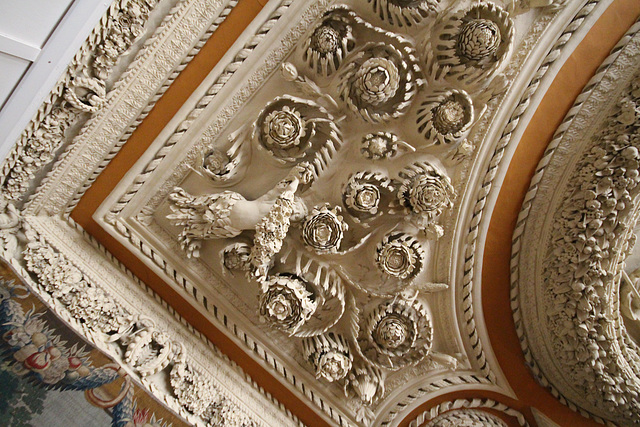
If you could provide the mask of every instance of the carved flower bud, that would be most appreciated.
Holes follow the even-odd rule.
[[[299,145],[306,132],[305,127],[306,123],[302,118],[299,112],[294,109],[284,105],[281,110],[272,111],[265,119],[263,126],[264,135],[266,136],[266,142],[268,145],[275,146],[279,148],[287,148],[291,146]]]
[[[402,51],[390,44],[380,43],[370,43],[357,53],[352,56],[350,62],[345,65],[341,73],[338,87],[339,97],[351,111],[357,114],[364,120],[371,123],[378,123],[399,117],[406,113],[417,90],[417,59],[413,50],[408,47],[403,47]]]
[[[337,207],[330,209],[328,204],[321,207],[315,207],[312,213],[305,221],[302,228],[302,237],[305,245],[313,249],[319,254],[337,252],[345,232],[348,227],[339,214],[341,208]]]
[[[224,175],[229,173],[229,165],[231,160],[227,154],[217,149],[213,149],[208,151],[203,160],[203,168],[212,174],[216,176],[222,177]]]
[[[367,172],[363,171],[352,175],[345,185],[343,196],[343,202],[350,214],[358,221],[364,219],[370,218],[376,215],[379,211],[379,207],[383,197],[382,190],[385,195],[392,193],[391,183],[390,179],[379,173],[375,172]],[[386,198],[388,204],[388,199]]]
[[[296,67],[292,63],[288,62],[285,62],[281,64],[281,72],[283,76],[283,78],[287,81],[293,81],[297,79],[298,77],[298,71]]]
[[[323,20],[313,31],[311,35],[305,42],[303,54],[303,58],[314,72],[324,76],[328,76],[337,70],[345,57],[353,49],[355,42],[352,33],[352,29],[350,24],[351,20],[346,10],[340,8],[327,12]]]
[[[474,121],[474,111],[472,101],[468,94],[464,90],[454,89],[450,90],[435,90],[426,96],[417,113],[417,119],[418,131],[423,134],[427,142],[437,145],[442,144],[451,145],[456,144],[464,140]]]
[[[368,406],[375,402],[380,397],[384,394],[384,375],[382,371],[376,367],[369,365],[371,364],[360,362],[355,365],[349,374],[345,386],[345,394],[349,395],[349,391],[357,397],[363,404]]]
[[[376,264],[381,271],[386,274],[401,279],[406,279],[415,277],[422,269],[424,261],[424,252],[418,241],[412,236],[402,233],[394,233],[385,237],[383,241],[377,246],[376,250],[377,254],[376,259]]]
[[[315,311],[317,306],[313,293],[308,290],[306,284],[297,276],[281,274],[267,279],[263,284],[259,304],[260,315],[272,325],[293,334],[302,324],[308,320]]]
[[[424,175],[416,178],[412,183],[409,189],[409,201],[412,208],[417,213],[433,211],[440,209],[448,204],[446,190],[441,181]]]
[[[303,348],[305,355],[314,367],[317,378],[322,378],[330,382],[338,381],[346,376],[352,367],[352,357],[349,351],[348,345],[342,336],[330,333],[306,339],[303,343]]]
[[[382,58],[371,58],[365,62],[358,70],[355,77],[355,94],[365,103],[376,105],[388,101],[395,95],[399,85],[399,76],[397,67],[390,60]]]
[[[437,26],[432,42],[433,50],[438,53],[433,57],[438,73],[446,73],[445,78],[460,88],[477,90],[489,84],[492,78],[505,63],[513,47],[515,36],[514,25],[508,11],[492,2],[475,2],[470,8],[460,10],[444,18],[442,23]]]
[[[397,152],[397,147],[398,137],[394,134],[386,132],[376,132],[378,133],[367,134],[362,140],[361,153],[367,158],[374,160],[393,157]]]
[[[412,325],[404,318],[394,315],[386,316],[379,322],[374,330],[373,335],[374,340],[382,347],[388,349],[395,349],[399,347],[409,339],[411,339],[411,334],[413,331],[411,327]]]
[[[324,55],[336,51],[339,46],[341,37],[338,30],[328,25],[322,25],[314,31],[311,37],[311,48]]]
[[[224,267],[230,270],[247,270],[249,267],[249,260],[251,252],[250,246],[245,243],[235,243],[228,246],[223,250],[223,263]]]
[[[336,351],[329,351],[321,356],[318,362],[316,377],[322,377],[328,381],[331,382],[339,380],[346,376],[351,367],[351,361],[347,355]]]
[[[501,38],[499,26],[494,22],[487,19],[475,19],[464,24],[460,30],[456,44],[457,52],[462,56],[473,61],[480,61],[486,58],[493,56],[499,47]]]

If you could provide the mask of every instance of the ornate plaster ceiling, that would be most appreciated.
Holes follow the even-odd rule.
[[[503,351],[521,359],[518,348],[496,341],[484,300],[501,294],[485,290],[488,230],[496,200],[511,159],[544,95],[553,96],[554,78],[592,27],[609,38],[598,53],[604,57],[633,20],[610,17],[634,3],[598,1],[451,2],[431,0],[271,1],[262,6],[250,1],[115,1],[4,163],[2,193],[6,203],[2,233],[5,254],[74,327],[116,358],[151,391],[194,424],[208,424],[212,406],[227,401],[229,425],[402,425],[526,425],[535,422],[530,406],[561,422],[590,422],[559,404],[525,372],[528,379],[516,379]],[[637,422],[637,412],[619,403],[620,415],[608,415],[568,392],[552,378],[575,379],[561,366],[537,368],[546,356],[533,355],[527,361],[564,404],[596,419]],[[507,315],[511,335],[526,329],[526,338],[547,346],[551,338],[538,338],[534,313],[521,318],[515,304],[516,327]],[[535,297],[536,272],[531,285],[513,298],[532,313],[546,303],[517,299]],[[628,74],[636,65],[633,28],[617,50],[628,49]],[[592,110],[601,112],[619,98],[605,88]],[[542,267],[553,263],[536,260],[538,233],[532,233],[526,258]],[[588,66],[578,74],[577,83],[590,77]],[[626,22],[626,27],[610,32],[611,22]],[[550,178],[546,188],[555,188],[562,179]],[[533,168],[539,156],[520,163]],[[592,129],[575,124],[587,136]],[[533,387],[541,396],[525,396]],[[627,330],[619,324],[618,340]],[[542,212],[553,204],[540,202]]]

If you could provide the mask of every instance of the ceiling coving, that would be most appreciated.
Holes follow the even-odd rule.
[[[409,421],[417,425],[528,425],[527,417],[499,399],[518,400],[498,362],[482,313],[481,260],[492,205],[507,167],[532,102],[544,94],[545,74],[571,52],[563,49],[587,31],[590,17],[607,5],[598,1],[457,1],[435,0],[269,1],[178,112],[109,185],[86,219],[75,210],[125,147],[182,70],[238,6],[236,1],[184,0],[116,1],[4,163],[0,230],[4,254],[60,314],[91,341],[117,359],[157,397],[194,424],[205,425],[233,425],[296,425],[300,420],[246,374],[207,339],[205,329],[214,329],[241,349],[246,360],[261,367],[326,424],[387,426]],[[556,175],[539,185],[551,193],[533,201],[536,225],[521,221],[513,256],[527,259],[512,287],[514,316],[526,359],[537,379],[565,404],[599,421],[637,423],[637,270],[627,272],[625,289],[618,290],[625,254],[632,253],[638,161],[635,133],[639,116],[637,78],[630,70],[610,97],[593,103],[594,123],[614,122],[591,139],[586,125],[560,145],[585,140],[573,159],[549,160],[549,165],[570,177],[562,188]],[[627,69],[635,71],[636,34],[631,30],[601,74],[625,57]],[[187,302],[163,301],[153,291],[169,288]],[[189,325],[181,310],[203,317],[206,327]],[[447,394],[471,390],[485,393],[469,399]],[[161,280],[152,286],[139,280],[153,275]],[[625,384],[617,368],[636,376]],[[90,222],[102,233],[83,231]],[[577,191],[584,206],[574,209]],[[118,260],[109,252],[117,245]],[[580,271],[569,278],[567,268]]]

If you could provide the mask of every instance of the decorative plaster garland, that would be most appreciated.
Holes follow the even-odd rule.
[[[186,352],[182,343],[172,340],[167,332],[157,328],[153,320],[143,315],[130,312],[119,301],[96,284],[30,226],[25,224],[28,242],[24,255],[27,269],[36,275],[38,282],[30,282],[47,301],[54,304],[57,313],[93,343],[118,359],[122,358],[122,363],[133,371],[147,389],[160,398],[171,408],[193,422],[211,425],[242,426],[263,424],[253,415],[249,416],[239,405],[237,398],[230,395],[216,384],[220,380],[214,380],[191,358],[191,352]],[[13,259],[13,264],[28,281],[29,274]],[[171,394],[158,385],[166,382],[172,384]]]
[[[520,259],[522,248],[522,241],[531,209],[541,188],[541,184],[558,148],[572,126],[575,119],[583,109],[584,105],[592,96],[602,81],[611,73],[611,69],[630,42],[635,39],[640,31],[640,22],[636,22],[623,37],[599,68],[595,75],[584,88],[558,129],[537,167],[519,214],[513,237],[511,263],[511,304],[518,334],[527,363],[538,380],[551,391],[553,395],[563,403],[584,416],[592,418],[599,422],[612,425],[610,421],[583,408],[580,403],[566,397],[558,388],[554,380],[547,377],[534,357],[535,350],[526,333],[520,301],[521,284]],[[627,337],[617,338],[622,351],[626,347],[633,348],[635,353],[626,355],[630,364],[637,363],[637,346]],[[596,374],[594,379],[601,375],[617,375],[605,367],[601,374]],[[623,383],[629,387],[633,387],[632,380],[625,375]],[[608,120],[627,120],[620,118],[620,113],[614,113],[614,117]],[[632,404],[626,399],[622,399],[621,404]],[[614,265],[610,267],[616,270],[621,267]],[[613,388],[611,392],[615,399],[616,392]],[[598,160],[605,155],[598,155]],[[615,416],[620,419],[621,413]],[[590,177],[585,175],[584,180]],[[608,336],[609,332],[603,333]]]

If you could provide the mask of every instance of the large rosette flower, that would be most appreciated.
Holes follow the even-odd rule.
[[[329,333],[305,339],[303,343],[303,350],[306,358],[312,364],[315,369],[316,378],[322,378],[329,382],[337,381],[345,377],[351,369],[353,358],[349,351],[349,347],[345,339],[340,335],[329,332]]]
[[[474,121],[474,111],[471,98],[464,90],[437,90],[428,95],[423,102],[417,112],[417,119],[418,131],[422,134],[429,145],[447,145],[452,146],[462,141],[467,135]]]
[[[302,226],[302,238],[305,245],[320,254],[336,252],[348,227],[339,214],[341,209],[337,207],[330,209],[328,204],[319,207],[315,207]]]
[[[411,280],[423,269],[425,253],[422,247],[415,237],[400,232],[396,232],[386,236],[376,247],[376,264],[380,271],[389,276],[404,280]]]
[[[348,212],[358,221],[369,219],[375,216],[379,213],[379,208],[382,202],[393,190],[390,179],[380,173],[363,171],[354,174],[350,177],[345,185],[343,192],[343,202]]]
[[[253,137],[259,144],[282,163],[294,163],[304,160],[310,160],[316,153],[323,152],[326,158],[331,158],[341,145],[340,134],[331,115],[324,108],[309,100],[287,96],[282,96],[269,103],[261,112],[254,126]],[[316,170],[316,174],[320,171]]]
[[[316,73],[324,76],[328,76],[337,71],[341,63],[349,52],[354,48],[355,40],[352,33],[352,29],[347,11],[341,8],[329,11],[325,14],[321,23],[315,27],[311,35],[305,42],[303,56],[303,60],[307,62],[309,66]]]
[[[262,291],[259,302],[259,311],[261,316],[272,325],[286,331],[291,335],[294,335],[300,326],[310,318],[317,308],[317,304],[313,293],[309,291],[307,286],[303,280],[293,275],[281,274],[275,276],[271,276],[262,283]]]
[[[411,48],[407,47],[403,50],[406,56],[393,46],[381,43],[372,43],[367,45],[354,56],[340,75],[339,91],[340,97],[352,111],[360,116],[366,121],[376,123],[386,121],[400,116],[406,112],[417,90],[415,58]]]
[[[373,4],[374,11],[379,15],[381,19],[387,21],[393,25],[401,26],[413,26],[420,23],[421,21],[437,11],[439,0],[368,0],[368,2]]]
[[[403,180],[397,194],[398,201],[406,210],[412,214],[412,220],[419,228],[424,228],[430,225],[436,217],[440,215],[445,209],[453,206],[453,199],[455,196],[455,191],[448,177],[442,173],[429,163],[424,162],[422,163],[417,163],[407,168],[399,174]]]
[[[379,305],[371,311],[364,326],[359,332],[357,340],[362,355],[374,365],[391,370],[396,370],[409,365],[415,365],[427,355],[431,348],[433,332],[430,317],[425,308],[418,300],[412,302],[400,299],[395,299]]]
[[[514,40],[514,26],[508,12],[493,3],[487,3],[483,2],[451,15],[435,28],[432,38],[433,56],[441,68],[447,67],[447,77],[460,83],[475,84],[481,80],[488,82],[493,75],[505,62],[512,49]]]

